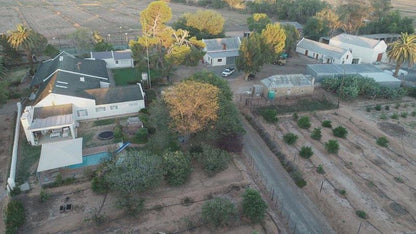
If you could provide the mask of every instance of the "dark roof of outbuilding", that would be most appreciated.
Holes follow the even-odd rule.
[[[101,88],[85,90],[85,92],[96,100],[96,105],[108,104],[113,103],[127,102],[130,101],[143,100],[143,96],[139,87],[139,86],[135,85],[131,85],[129,86],[118,87],[110,88]]]

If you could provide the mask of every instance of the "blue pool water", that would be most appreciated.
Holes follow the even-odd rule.
[[[82,163],[69,166],[67,167],[73,169],[89,166],[96,165],[100,163],[102,161],[111,157],[109,153],[107,152],[101,152],[99,153],[93,154],[91,155],[83,156],[83,161]]]

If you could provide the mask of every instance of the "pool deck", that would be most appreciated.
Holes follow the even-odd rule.
[[[119,148],[119,146],[116,142],[115,144],[111,144],[107,145],[94,147],[88,148],[83,149],[82,152],[83,156],[89,155],[102,152],[109,151],[109,149],[114,150],[115,150]]]

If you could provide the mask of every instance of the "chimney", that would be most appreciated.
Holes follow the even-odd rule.
[[[222,43],[222,46],[223,50],[226,50],[226,44],[224,43]]]
[[[83,63],[79,62],[78,61],[77,66],[78,70],[80,70],[80,65]]]

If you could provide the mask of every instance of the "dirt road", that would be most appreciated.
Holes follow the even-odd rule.
[[[267,180],[267,187],[273,188],[278,199],[283,204],[282,209],[291,216],[291,220],[296,220],[296,233],[335,233],[322,214],[318,209],[305,194],[302,190],[298,189],[292,180],[278,161],[276,157],[269,149],[253,128],[244,120],[243,123],[246,133],[243,140],[244,144],[243,153],[251,157],[263,175]]]

